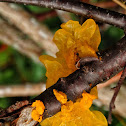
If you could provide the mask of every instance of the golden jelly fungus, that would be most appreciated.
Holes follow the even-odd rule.
[[[101,39],[100,33],[98,27],[93,19],[87,19],[81,26],[77,21],[73,21],[71,20],[66,23],[62,24],[61,27],[63,29],[59,29],[55,34],[53,40],[57,46],[59,50],[60,51],[56,53],[56,58],[46,55],[41,56],[40,59],[44,64],[46,68],[47,72],[46,71],[47,81],[47,88],[54,84],[58,81],[59,78],[68,76],[70,74],[76,70],[76,64],[79,59],[83,57],[96,57],[97,59],[96,51],[98,51],[98,47],[100,43]],[[67,101],[67,97],[64,93],[59,91],[59,92],[54,89],[53,92],[56,98],[61,104],[61,111],[51,117],[46,119],[40,123],[43,126],[108,126],[107,121],[103,114],[101,112],[97,111],[91,111],[90,108],[94,99],[98,98],[97,92],[97,88],[95,87],[90,91],[92,92],[88,93],[84,91],[82,94],[82,98],[77,99],[75,103],[71,101]]]
[[[33,119],[34,120],[40,122],[42,121],[42,116],[44,112],[45,107],[42,101],[38,100],[34,101],[36,102],[33,102],[32,106],[34,109],[32,111],[31,116]]]
[[[73,72],[78,69],[75,66],[75,65],[80,58],[85,57],[97,57],[96,52],[98,49],[99,43],[100,45],[101,38],[98,26],[93,19],[87,19],[81,26],[78,21],[73,21],[71,20],[66,23],[63,23],[61,26],[62,29],[59,29],[55,34],[53,40],[55,44],[56,44],[59,50],[60,51],[56,53],[56,58],[46,55],[44,55],[40,56],[40,61],[43,62],[46,68],[47,72],[46,71],[47,80],[46,85],[47,83],[47,88],[51,86],[57,82],[59,78],[64,77],[66,77]]]
[[[60,91],[58,92],[57,90],[53,89],[53,92],[56,98],[61,104],[65,104],[67,101],[67,95],[64,93]]]
[[[41,125],[42,126],[108,126],[107,121],[103,114],[101,112],[97,111],[91,111],[90,108],[92,104],[93,100],[97,98],[97,90],[95,86],[91,91],[92,92],[88,93],[84,92],[82,95],[82,98],[79,99],[74,103],[71,101],[66,102],[66,103],[61,106],[61,111],[56,114],[55,115],[51,117],[46,119],[40,123]]]

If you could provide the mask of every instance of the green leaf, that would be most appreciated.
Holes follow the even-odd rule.
[[[102,40],[99,47],[99,50],[103,50],[108,48],[113,45],[117,42],[119,41],[117,40],[120,40],[124,35],[124,31],[123,30],[113,26],[110,26],[105,32],[101,34]]]
[[[3,109],[7,108],[10,104],[10,98],[0,98],[0,108],[4,108]]]
[[[23,80],[25,81],[34,82],[39,82],[43,80],[44,82],[46,78],[45,75],[46,71],[45,67],[36,63],[35,63],[31,60],[26,57],[21,55],[22,54],[16,53],[15,52],[15,57],[16,67],[18,71],[18,72]]]
[[[9,57],[10,55],[8,51],[2,51],[4,52],[0,52],[0,67],[1,67],[9,61]]]

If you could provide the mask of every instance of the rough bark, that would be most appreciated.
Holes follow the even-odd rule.
[[[92,88],[99,83],[104,82],[102,81],[107,80],[110,78],[115,74],[118,72],[120,72],[122,69],[126,64],[126,38],[123,38],[121,41],[110,50],[105,51],[105,53],[102,53],[102,59],[101,61],[97,61],[90,64],[85,64],[84,68],[79,69],[70,75],[68,77],[59,79],[59,81],[34,99],[33,98],[32,102],[36,100],[41,100],[44,104],[46,109],[44,113],[43,119],[52,116],[58,112],[59,111],[60,111],[61,104],[57,101],[53,93],[53,89],[64,92],[67,96],[69,100],[75,101],[77,98],[81,97],[81,95],[84,90],[88,91]],[[92,85],[90,88],[89,84],[93,84]]]

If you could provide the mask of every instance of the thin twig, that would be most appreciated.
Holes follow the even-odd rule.
[[[126,76],[126,66],[123,71],[119,81],[117,85],[114,89],[114,94],[112,98],[110,103],[109,110],[108,123],[111,124],[112,119],[112,115],[111,117],[112,113],[112,109],[116,108],[115,107],[114,103],[116,99],[117,96],[122,84],[123,83]]]
[[[103,88],[99,89],[98,90],[98,99],[96,100],[94,100],[94,104],[100,107],[103,107],[104,105],[105,110],[108,110],[109,112],[109,105],[111,104],[109,104],[113,95],[114,91],[115,90],[110,90],[110,86],[106,87]],[[120,116],[125,118],[126,116],[126,99],[125,101],[126,97],[126,86],[124,85],[122,85],[117,97],[115,103],[116,107],[113,111],[113,114],[117,114],[120,115]],[[116,84],[111,85],[113,86]]]
[[[34,84],[36,83],[32,84],[30,83],[27,83],[23,84],[14,85],[6,86],[0,86],[0,97],[15,97],[20,96],[24,97],[29,96],[38,95],[46,89],[46,87],[44,83],[38,83]]]
[[[113,0],[113,1],[126,10],[126,5],[121,2],[122,1],[117,0]]]
[[[63,10],[74,13],[79,15],[86,16],[86,17],[96,19],[94,20],[110,24],[118,27],[124,29],[126,29],[126,15],[124,14],[123,14],[116,12],[105,9],[91,5],[87,4],[88,3],[83,3],[75,1],[67,0],[68,1],[60,0],[47,0],[49,1],[45,0],[0,0],[2,2],[10,2],[26,4],[33,5],[42,6],[54,9],[58,9]]]

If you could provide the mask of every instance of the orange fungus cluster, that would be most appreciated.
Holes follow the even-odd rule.
[[[57,82],[59,78],[68,76],[70,74],[76,70],[76,64],[80,58],[85,57],[96,57],[97,59],[96,51],[98,51],[98,47],[100,43],[101,39],[101,38],[98,26],[93,19],[87,19],[82,25],[82,26],[77,22],[79,21],[73,21],[71,20],[66,23],[62,24],[60,29],[55,33],[53,40],[57,46],[59,50],[56,54],[56,58],[47,55],[43,55],[39,58],[44,64],[46,68],[47,72],[46,71],[47,81],[47,87],[49,87]],[[68,101],[67,96],[67,95],[62,92],[53,89],[53,92],[56,98],[61,104],[61,111],[49,118],[48,118],[41,122],[43,113],[45,108],[42,102],[41,101],[37,101],[32,104],[32,107],[35,107],[31,114],[33,119],[39,122],[43,126],[108,126],[107,121],[103,114],[101,112],[97,111],[91,111],[90,108],[94,99],[97,99],[97,88],[95,87],[90,91],[92,92],[88,93],[84,91],[81,98],[77,99],[75,103],[71,102],[73,101]]]
[[[65,93],[64,95],[64,93],[60,91],[58,92],[57,90],[53,89],[53,92],[56,98],[61,104],[65,104],[67,101],[67,97]]]
[[[52,117],[46,119],[42,122],[41,123],[40,122],[41,126],[107,126],[107,121],[103,114],[101,112],[97,111],[91,111],[89,108],[91,107],[92,103],[93,100],[97,98],[97,88],[95,87],[90,91],[92,92],[88,93],[84,92],[82,95],[82,98],[78,99],[74,104],[72,101],[69,101],[63,104],[61,104],[61,111],[57,113],[57,114]],[[58,93],[54,93],[58,101],[59,98],[61,102],[63,99],[64,101],[64,93],[62,97]]]
[[[100,45],[101,38],[98,26],[93,19],[88,19],[81,26],[78,21],[73,21],[71,20],[66,23],[63,23],[61,26],[62,29],[59,29],[55,34],[53,40],[54,42],[57,46],[59,50],[60,51],[56,53],[56,58],[46,55],[44,55],[40,56],[41,63],[42,62],[43,62],[45,66],[47,71],[46,73],[47,79],[47,83],[46,81],[47,88],[51,86],[57,82],[59,78],[68,76],[68,75],[72,73],[77,69],[75,66],[75,65],[80,58],[85,57],[97,57],[96,52],[98,49],[99,43]]]
[[[38,100],[37,99],[34,103],[33,101],[32,107],[35,109],[32,110],[31,117],[36,121],[41,122],[42,120],[42,116],[44,112],[45,107],[42,101]]]

